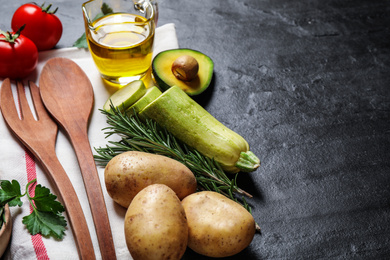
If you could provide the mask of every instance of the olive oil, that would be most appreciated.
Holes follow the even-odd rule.
[[[87,38],[91,54],[98,69],[104,79],[114,83],[125,84],[133,80],[138,79],[144,75],[151,65],[154,37],[154,23],[146,20],[144,17],[132,14],[124,13],[117,13],[105,16],[93,22],[92,26],[95,30],[87,30]]]

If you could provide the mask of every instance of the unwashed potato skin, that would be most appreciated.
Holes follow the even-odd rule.
[[[127,246],[134,260],[149,260],[153,259],[160,260],[169,259],[171,260],[180,259],[186,251],[188,239],[188,227],[185,213],[180,201],[173,190],[167,186],[162,184],[154,184],[145,188],[137,194],[131,203],[125,215],[125,235]]]
[[[106,166],[104,174],[106,189],[111,198],[120,205],[127,208],[134,197],[141,190],[149,185],[158,183],[166,185],[173,189],[179,198],[182,199],[186,196],[195,192],[197,188],[197,182],[193,173],[183,164],[168,157],[149,153],[133,151],[129,151],[118,155],[111,159]]]
[[[245,208],[232,200],[216,192],[210,191],[202,191],[188,196],[182,200],[182,204],[186,213],[189,230],[189,234],[188,247],[200,254],[211,257],[226,257],[234,255],[240,252],[250,244],[254,236],[256,230],[254,218]]]

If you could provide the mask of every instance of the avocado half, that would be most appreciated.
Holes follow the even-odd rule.
[[[179,87],[190,96],[197,95],[203,92],[209,86],[212,79],[213,73],[214,64],[210,57],[196,50],[188,49],[180,48],[182,49],[174,49],[161,52],[154,57],[152,64],[152,69],[153,75],[157,84],[162,90],[166,90],[175,85]],[[189,81],[184,81],[177,79],[171,70],[173,64],[176,59],[183,55],[187,55],[191,56],[197,60],[199,67],[197,75],[193,80]]]

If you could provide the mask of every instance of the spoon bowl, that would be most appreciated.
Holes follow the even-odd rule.
[[[64,128],[70,127],[74,127],[74,123],[81,124],[87,124],[92,111],[94,100],[93,87],[85,73],[78,65],[69,59],[65,58],[52,58],[45,64],[40,77],[40,84],[41,96],[46,107],[50,112]]]
[[[48,60],[42,70],[39,82],[42,100],[48,111],[65,131],[69,137],[77,157],[86,190],[100,248],[102,259],[116,259],[115,254],[115,250],[109,221],[100,181],[88,137],[88,125],[92,110],[94,101],[93,89],[88,77],[80,67],[70,59],[58,57]]]

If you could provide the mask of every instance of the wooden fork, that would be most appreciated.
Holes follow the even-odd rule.
[[[23,83],[19,81],[17,83],[17,90],[19,101],[21,118],[19,118],[12,92],[11,83],[10,79],[5,79],[2,84],[0,96],[0,105],[2,113],[6,123],[19,140],[26,146],[39,161],[51,181],[56,187],[59,193],[59,197],[63,202],[72,228],[80,259],[96,259],[89,230],[79,200],[71,182],[56,155],[55,150],[55,145],[58,129],[57,125],[48,114],[41,100],[38,87],[33,82],[29,82],[30,91],[36,113],[37,120],[34,118],[25,95]]]

